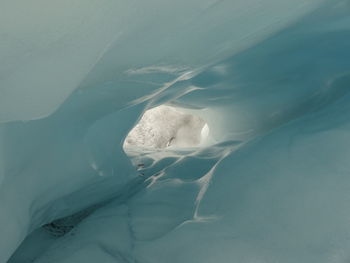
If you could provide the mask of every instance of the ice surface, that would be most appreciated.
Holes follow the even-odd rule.
[[[146,263],[210,263],[223,262],[344,263],[350,261],[350,208],[349,146],[350,136],[350,4],[349,0],[241,1],[223,0],[135,1],[94,0],[54,1],[33,0],[29,2],[3,1],[0,18],[0,262],[19,263],[141,262]],[[173,147],[162,147],[176,142],[173,137],[197,139],[209,133],[210,143],[190,145],[180,142]],[[125,154],[123,146],[136,124],[135,140],[148,147],[130,149]],[[149,118],[143,114],[157,109],[172,109]],[[186,116],[194,116],[184,130],[179,129]],[[174,113],[174,108],[184,111]]]

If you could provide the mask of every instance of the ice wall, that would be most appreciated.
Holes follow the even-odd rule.
[[[275,0],[225,1],[200,0],[182,1],[50,1],[35,0],[30,2],[2,1],[0,19],[0,262],[18,263],[83,262],[202,262],[326,262],[349,262],[348,161],[350,54],[350,1],[279,1]],[[209,125],[213,144],[191,150],[141,151],[126,155],[122,147],[126,136],[147,110],[165,103],[194,112]]]
[[[318,6],[323,0],[284,2],[275,0],[265,1],[256,0],[246,1],[215,1],[211,0],[173,1],[152,0],[147,2],[139,1],[90,0],[86,1],[76,0],[53,1],[35,0],[29,2],[6,0],[2,0],[0,19],[1,44],[0,51],[1,66],[0,70],[2,93],[0,104],[1,121],[37,119],[48,115],[53,112],[86,77],[91,81],[98,79],[105,82],[109,78],[119,78],[121,73],[130,69],[161,64],[183,67],[199,67],[230,54],[235,50],[241,49],[287,24]],[[99,67],[93,68],[99,62]]]

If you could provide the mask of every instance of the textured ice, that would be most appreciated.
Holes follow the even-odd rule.
[[[346,0],[265,0],[235,0],[121,1],[109,0],[31,1],[3,0],[0,14],[0,262],[19,263],[91,263],[96,262],[183,263],[252,262],[314,263],[344,263],[350,261],[350,175],[350,118],[350,2]]]

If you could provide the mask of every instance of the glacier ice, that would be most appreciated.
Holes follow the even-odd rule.
[[[349,188],[350,94],[350,0],[266,0],[239,0],[117,1],[111,0],[31,1],[3,0],[0,14],[0,262],[19,263],[78,263],[82,262],[203,263],[225,262],[344,263],[350,260]]]

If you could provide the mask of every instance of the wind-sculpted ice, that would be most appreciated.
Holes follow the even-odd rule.
[[[19,263],[78,263],[82,262],[203,263],[225,262],[344,263],[350,260],[349,157],[350,127],[350,1],[281,0],[218,1],[209,0],[149,1],[50,1],[36,0],[26,2],[4,1],[0,15],[0,262]]]

